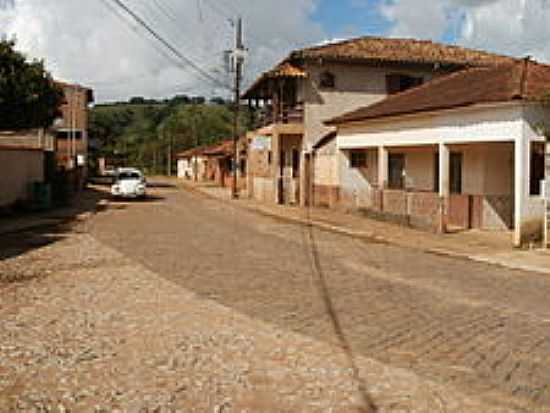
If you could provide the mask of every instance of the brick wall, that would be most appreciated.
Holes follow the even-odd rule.
[[[439,225],[439,209],[440,199],[438,193],[426,192],[408,192],[409,215],[411,219],[411,225],[419,227],[428,227],[433,229],[437,229]]]
[[[404,216],[408,215],[407,198],[407,194],[405,191],[391,190],[387,190],[383,192],[383,212],[388,213],[394,215]]]

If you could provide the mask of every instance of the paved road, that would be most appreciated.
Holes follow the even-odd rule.
[[[542,275],[510,270],[373,242],[366,242],[256,215],[204,197],[178,190],[161,189],[157,199],[141,203],[120,204],[94,218],[89,226],[92,235],[163,276],[203,297],[207,297],[248,315],[348,349],[351,356],[364,355],[392,365],[411,369],[420,375],[482,397],[492,403],[508,406],[523,406],[528,411],[550,408],[550,277]]]

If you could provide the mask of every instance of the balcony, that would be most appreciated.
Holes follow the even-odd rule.
[[[271,105],[263,107],[260,112],[258,119],[258,126],[259,128],[275,124],[304,124],[304,109],[302,104],[298,104],[292,106],[288,105],[284,106],[281,111],[275,111]]]

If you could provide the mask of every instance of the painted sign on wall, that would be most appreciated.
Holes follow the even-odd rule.
[[[254,137],[251,143],[251,149],[255,151],[266,151],[271,150],[271,138],[272,137],[259,135]]]

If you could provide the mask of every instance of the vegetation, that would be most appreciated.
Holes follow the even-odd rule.
[[[233,110],[232,105],[220,98],[214,98],[207,101],[202,97],[177,96],[172,99],[159,101],[137,97],[131,98],[127,103],[119,102],[113,104],[96,106],[92,111],[90,121],[90,136],[96,146],[95,157],[104,156],[108,158],[123,158],[127,165],[138,167],[151,174],[159,174],[174,173],[175,164],[171,161],[177,153],[193,147],[213,144],[233,136]],[[249,110],[243,110],[240,122],[242,134],[252,121]]]
[[[63,99],[63,92],[54,83],[49,73],[45,70],[43,62],[38,60],[28,61],[25,55],[15,51],[15,41],[0,40],[0,114],[0,130],[10,130],[50,126],[59,114],[59,108]]]

